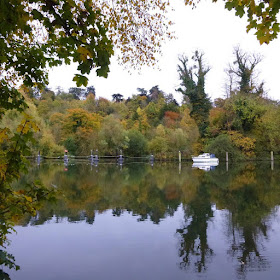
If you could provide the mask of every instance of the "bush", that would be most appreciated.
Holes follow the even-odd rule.
[[[243,159],[243,157],[241,153],[234,145],[231,140],[229,136],[225,134],[222,134],[217,137],[208,144],[205,148],[207,152],[215,154],[217,158],[221,160],[225,160],[226,154],[227,151],[229,155],[229,159],[230,159],[234,161]]]
[[[147,151],[147,141],[145,138],[139,131],[132,129],[133,130],[129,130],[127,135],[129,139],[129,142],[128,147],[126,151],[129,156],[139,156],[144,155]]]
[[[75,142],[75,139],[73,137],[69,137],[64,141],[64,145],[67,150],[68,150],[69,154],[76,155],[76,153],[78,148]]]
[[[56,144],[52,135],[50,134],[43,134],[42,138],[39,141],[39,146],[38,148],[43,156],[59,156],[63,155],[64,149],[65,148]]]

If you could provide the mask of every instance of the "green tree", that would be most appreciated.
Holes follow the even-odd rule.
[[[142,135],[142,133],[137,130],[132,129],[128,131],[127,136],[129,139],[128,148],[126,149],[126,153],[131,156],[144,156],[147,151],[147,142],[146,138]]]
[[[129,139],[127,136],[125,131],[120,121],[110,114],[109,116],[105,117],[103,123],[102,121],[102,126],[99,133],[99,150],[104,153],[107,154],[113,155],[118,154],[120,149],[125,149],[128,147]]]
[[[97,105],[97,111],[100,115],[105,116],[110,114],[114,112],[114,109],[113,111],[112,105],[110,101],[104,98],[99,98],[97,102],[96,101]]]
[[[229,84],[230,91],[230,95],[234,93],[234,92],[238,92],[246,94],[250,94],[251,93],[260,96],[264,95],[264,83],[257,84],[256,77],[256,68],[261,61],[261,56],[257,54],[250,54],[243,51],[238,47],[234,48],[235,61],[229,67],[226,71],[229,77],[230,85]]]
[[[179,77],[181,81],[181,87],[176,90],[180,92],[187,97],[189,102],[191,106],[191,110],[190,114],[195,120],[199,128],[200,134],[201,136],[205,136],[206,130],[208,126],[209,122],[209,112],[211,108],[211,104],[210,100],[205,92],[205,77],[210,69],[207,65],[206,67],[203,58],[204,54],[197,51],[196,50],[192,58],[194,64],[189,66],[189,60],[186,56],[182,56],[179,58],[180,64],[178,65],[178,69]]]
[[[84,100],[83,108],[89,112],[94,113],[92,112],[96,112],[97,108],[96,104],[95,95],[91,93],[89,94],[88,94],[85,101]]]
[[[86,92],[86,89],[79,88],[75,87],[71,87],[70,89],[69,87],[69,94],[71,94],[72,95],[74,99],[79,100],[84,96],[85,96]]]
[[[231,160],[237,160],[242,158],[241,152],[235,147],[230,138],[229,135],[225,134],[221,134],[211,141],[205,148],[207,151],[214,154],[221,160],[225,159],[226,153],[227,151]]]
[[[188,154],[190,154],[191,150],[192,150],[191,143],[190,139],[189,139],[187,134],[180,128],[176,128],[178,129],[171,130],[168,136],[168,143],[169,151],[173,153],[177,158],[177,155],[178,151],[184,152]]]
[[[89,97],[87,96],[91,94],[95,96],[96,95],[96,91],[94,86],[88,86],[86,89],[85,97]]]
[[[112,97],[113,101],[117,102],[118,103],[123,101],[123,95],[119,93],[115,94],[113,94]]]
[[[168,151],[168,143],[167,138],[166,131],[163,125],[161,124],[159,125],[158,125],[155,131],[155,135],[151,140],[148,145],[148,148],[150,152],[151,153],[158,157],[163,158],[167,157],[166,156],[166,152]]]
[[[66,138],[64,142],[64,145],[66,149],[67,149],[70,154],[75,155],[77,152],[78,147],[77,146],[76,142],[73,136],[70,136]]]
[[[254,128],[252,132],[256,140],[256,152],[263,157],[268,156],[270,151],[274,151],[276,153],[280,153],[280,109],[279,105],[275,102],[271,102],[266,105],[266,111],[256,120]]]
[[[258,118],[265,112],[265,108],[262,105],[260,101],[254,97],[249,96],[245,96],[241,94],[238,94],[232,98],[232,108],[235,114],[235,118],[233,122],[233,126],[238,130],[240,130],[243,132],[248,132],[252,130]]]
[[[159,89],[159,86],[157,85],[153,87],[149,90],[148,100],[151,101],[156,101],[160,98],[164,97],[163,91]]]

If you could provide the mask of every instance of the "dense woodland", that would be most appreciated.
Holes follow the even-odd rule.
[[[40,91],[34,88],[21,87],[21,91],[25,98],[29,107],[26,113],[32,116],[40,129],[36,134],[36,141],[32,144],[31,153],[35,155],[40,151],[43,156],[61,156],[66,148],[71,155],[89,155],[91,150],[98,151],[99,155],[118,155],[121,149],[126,156],[144,156],[152,153],[158,158],[164,159],[176,157],[180,150],[185,158],[189,158],[193,154],[197,154],[203,151],[215,153],[218,157],[223,158],[226,150],[234,160],[261,157],[269,157],[269,151],[279,152],[280,130],[279,103],[267,98],[264,89],[264,83],[257,80],[256,75],[256,68],[262,59],[257,54],[249,54],[238,48],[234,48],[235,59],[227,68],[228,80],[226,87],[225,98],[218,98],[212,103],[205,91],[205,80],[210,68],[205,62],[204,54],[196,51],[192,57],[180,56],[178,63],[178,73],[181,83],[177,90],[182,94],[183,100],[182,105],[175,100],[172,94],[167,94],[156,85],[150,89],[137,88],[137,93],[125,100],[121,93],[112,94],[112,101],[101,97],[97,98],[94,86],[90,86],[86,88],[70,88],[68,92],[63,92],[60,88],[55,92],[47,88]],[[21,114],[16,111],[10,110],[2,118],[1,127],[9,127],[11,131],[15,130],[21,119]]]

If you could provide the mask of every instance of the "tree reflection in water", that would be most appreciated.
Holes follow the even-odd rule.
[[[226,253],[237,263],[236,268],[237,277],[245,279],[248,271],[266,271],[270,266],[270,262],[265,255],[265,246],[269,239],[270,226],[271,220],[280,202],[280,196],[279,175],[273,173],[269,174],[268,170],[262,166],[259,167],[253,164],[246,164],[246,166],[237,168],[232,170],[232,174],[229,174],[230,179],[226,184],[221,187],[217,187],[213,192],[214,198],[221,209],[227,209],[227,214],[226,219],[227,223],[227,232],[226,237],[230,245]]]
[[[238,264],[236,266],[236,270],[238,278],[245,279],[248,271],[265,271],[270,267],[270,263],[264,255],[265,247],[264,241],[268,241],[268,237],[267,233],[269,228],[266,221],[262,221],[257,225],[250,225],[249,223],[243,227],[238,226],[233,224],[232,217],[232,213],[229,213],[229,221],[232,221],[231,225],[229,225],[229,231],[228,237],[230,244],[230,246],[227,252],[232,258],[238,260]]]
[[[200,186],[197,192],[195,197],[188,205],[184,205],[184,214],[185,223],[181,229],[177,229],[176,233],[179,234],[180,241],[179,250],[179,255],[181,259],[179,265],[181,269],[186,269],[193,265],[196,272],[202,272],[207,270],[207,263],[211,260],[214,253],[212,249],[209,247],[207,239],[207,228],[209,220],[213,217],[213,212],[211,206],[210,197],[208,191],[204,186]]]
[[[237,277],[245,279],[248,271],[260,271],[267,270],[270,266],[270,260],[265,255],[265,247],[271,231],[270,219],[280,203],[280,174],[274,171],[269,170],[269,166],[252,164],[231,168],[227,170],[221,166],[212,171],[193,170],[189,165],[183,165],[181,172],[178,176],[177,165],[156,165],[152,168],[148,165],[124,165],[120,173],[117,166],[99,164],[98,173],[90,170],[90,165],[70,165],[66,173],[62,166],[41,165],[40,170],[31,171],[28,178],[23,176],[21,184],[38,177],[46,186],[55,184],[60,194],[55,205],[45,204],[35,217],[26,217],[21,220],[20,225],[34,225],[43,224],[55,217],[58,223],[66,218],[70,222],[84,221],[93,225],[96,213],[101,213],[110,209],[113,216],[120,217],[125,212],[138,217],[138,222],[149,220],[158,225],[165,217],[172,216],[182,204],[184,212],[184,218],[183,225],[175,231],[178,242],[179,268],[186,270],[191,270],[197,273],[206,272],[215,256],[215,244],[209,245],[207,234],[212,234],[208,227],[210,221],[215,223],[215,213],[213,206],[214,204],[217,210],[224,210],[224,231],[228,246],[224,248],[224,253],[231,257],[235,266]]]

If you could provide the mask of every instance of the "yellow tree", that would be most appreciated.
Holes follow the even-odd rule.
[[[138,118],[135,123],[134,126],[136,128],[141,132],[145,134],[150,127],[147,117],[146,112],[139,107],[138,107],[136,111],[138,116]]]
[[[97,140],[97,134],[101,126],[102,117],[98,114],[94,113],[89,113],[83,109],[69,109],[67,114],[64,117],[62,131],[62,140],[64,140],[64,144],[69,151],[69,152],[74,153],[88,154],[93,147],[92,146]]]
[[[255,144],[256,140],[252,138],[243,136],[240,132],[234,131],[233,131],[228,132],[228,133],[234,145],[247,157],[251,158],[255,156]]]

